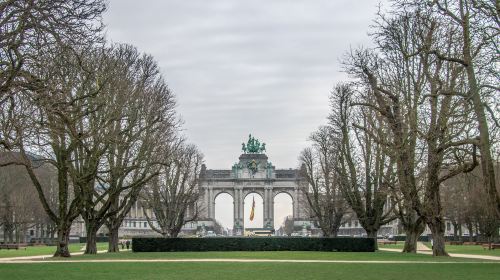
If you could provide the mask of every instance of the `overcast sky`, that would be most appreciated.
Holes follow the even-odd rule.
[[[241,153],[241,143],[246,142],[249,133],[266,143],[268,159],[278,168],[294,168],[298,166],[298,155],[307,144],[307,138],[319,125],[324,124],[328,113],[328,95],[334,84],[346,78],[338,59],[351,47],[370,44],[367,34],[380,0],[269,0],[265,1],[213,0],[175,0],[165,1],[141,0],[111,0],[104,20],[107,27],[107,39],[112,42],[133,44],[141,51],[153,55],[159,63],[170,88],[177,96],[179,113],[183,120],[185,133],[189,140],[198,146],[205,156],[205,162],[208,169],[230,169]],[[283,216],[288,214],[276,212]]]
[[[230,168],[241,153],[241,143],[246,141],[249,133],[267,144],[269,158],[278,169],[296,167],[298,154],[306,145],[309,134],[325,121],[328,111],[328,94],[335,83],[345,78],[338,59],[351,47],[370,44],[367,34],[377,8],[379,0],[306,0],[241,1],[235,0],[178,0],[163,1],[143,0],[111,0],[104,20],[107,27],[108,41],[132,43],[141,51],[151,54],[156,58],[170,87],[178,98],[178,110],[184,121],[185,133],[190,141],[198,145],[205,156],[205,161],[209,169]]]

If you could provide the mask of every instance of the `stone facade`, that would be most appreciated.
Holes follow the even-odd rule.
[[[215,220],[215,200],[219,194],[226,193],[233,197],[234,224],[233,229],[235,235],[242,235],[244,226],[244,202],[245,198],[248,194],[255,193],[259,194],[263,199],[263,218],[264,228],[274,229],[274,200],[275,196],[281,193],[287,193],[293,199],[293,215],[294,221],[298,222],[308,220],[307,205],[307,201],[304,195],[304,190],[307,186],[298,169],[289,169],[283,170],[277,169],[268,161],[268,157],[264,154],[252,153],[244,153],[239,158],[239,162],[233,165],[232,169],[222,170],[210,170],[203,166],[200,178],[200,200],[198,204],[202,210],[200,219],[207,224]]]

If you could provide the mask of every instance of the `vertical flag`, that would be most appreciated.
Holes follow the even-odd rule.
[[[254,217],[255,203],[254,197],[253,196],[252,209],[251,207],[250,217],[250,221],[253,221]]]

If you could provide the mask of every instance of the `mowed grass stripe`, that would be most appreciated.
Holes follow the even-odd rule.
[[[212,262],[219,263],[223,262],[234,263],[362,263],[369,264],[367,263],[380,264],[444,264],[467,263],[471,264],[476,263],[486,263],[500,265],[500,262],[490,261],[460,261],[462,262],[442,260],[444,261],[400,261],[394,260],[390,261],[378,260],[311,260],[273,259],[217,259],[212,259],[97,259],[77,260],[67,259],[45,260],[30,260],[0,261],[0,263],[19,263],[26,264],[49,263],[128,263],[143,263],[166,262]]]
[[[74,280],[85,279],[99,280],[104,279],[110,280],[143,279],[215,279],[219,280],[234,279],[268,279],[272,280],[285,279],[349,279],[358,280],[383,279],[387,280],[396,279],[453,279],[457,280],[466,279],[486,280],[497,279],[500,272],[500,265],[477,263],[469,263],[395,264],[325,263],[222,263],[211,262],[207,263],[177,263],[150,262],[146,263],[38,263],[30,265],[20,264],[0,264],[0,272],[3,279],[70,279]]]

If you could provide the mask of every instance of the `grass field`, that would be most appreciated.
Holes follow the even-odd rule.
[[[69,279],[73,280],[84,279],[90,279],[95,280],[104,279],[108,280],[117,279],[123,280],[128,279],[215,279],[219,280],[232,279],[290,279],[350,279],[357,280],[380,279],[389,280],[398,279],[469,279],[482,280],[497,279],[500,272],[500,265],[491,263],[421,264],[368,264],[350,263],[346,264],[332,263],[232,263],[42,263],[36,264],[0,264],[0,274],[3,279]]]
[[[31,256],[42,255],[49,255],[53,254],[56,250],[56,246],[27,246],[26,250],[22,249],[18,250],[6,250],[4,249],[0,250],[0,258],[15,257]],[[80,251],[85,244],[81,243],[76,243],[74,244],[70,244],[69,248],[72,253]],[[108,246],[108,243],[97,243],[97,250],[107,250]]]
[[[174,252],[148,253],[134,253],[129,251],[117,253],[104,253],[91,256],[74,256],[68,259],[55,258],[51,260],[84,261],[76,263],[6,263],[0,264],[0,279],[69,279],[73,280],[86,279],[98,280],[103,279],[109,280],[116,279],[124,280],[129,279],[215,279],[219,280],[232,279],[284,279],[288,280],[301,279],[351,279],[355,280],[382,279],[386,280],[395,279],[475,279],[482,280],[497,279],[500,274],[500,262],[494,262],[461,258],[434,257],[420,254],[407,254],[381,251],[370,253],[332,252],[296,252],[292,251],[250,252]],[[409,263],[325,263],[249,262],[153,262],[158,259],[224,259],[287,260],[378,261],[403,261]],[[132,262],[119,262],[119,260],[132,260]],[[84,262],[104,260],[109,262]],[[71,248],[77,248],[81,244],[76,244]],[[101,249],[107,244],[100,244]],[[141,262],[149,259],[152,262]]]
[[[486,250],[480,245],[446,245],[446,249],[448,253],[468,254],[481,255],[500,256],[500,249],[492,250]],[[403,249],[404,243],[399,241],[398,244],[391,244],[383,245],[379,244],[379,248]],[[428,241],[423,243],[431,249],[431,245]]]

